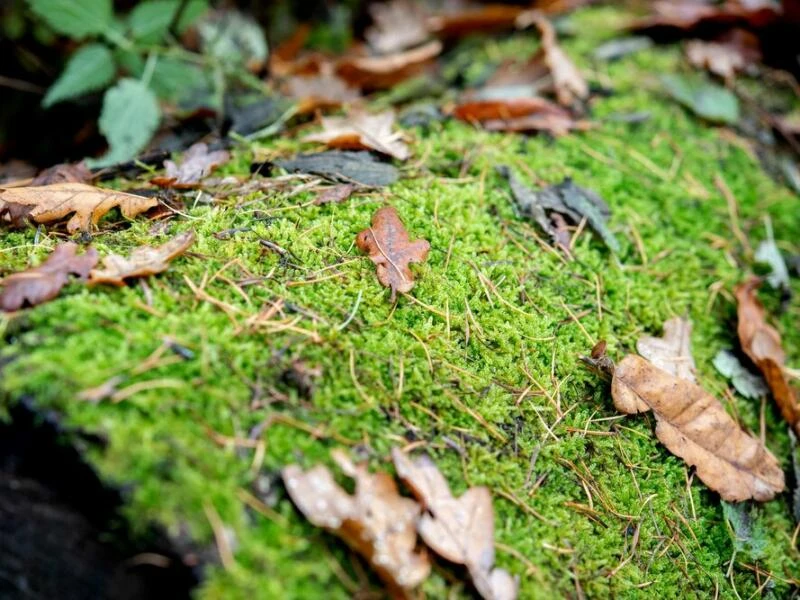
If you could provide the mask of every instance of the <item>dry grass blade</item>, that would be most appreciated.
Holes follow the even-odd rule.
[[[672,375],[696,384],[694,373],[696,368],[691,352],[691,323],[688,319],[676,317],[668,320],[663,324],[664,334],[661,338],[646,336],[641,337],[637,342],[637,351],[654,365],[660,369]]]
[[[360,232],[356,238],[356,243],[360,250],[366,253],[377,266],[377,276],[381,284],[392,289],[391,301],[394,301],[397,292],[406,293],[414,287],[414,278],[408,264],[412,262],[423,262],[427,257],[430,247],[429,241],[423,240],[410,241],[408,234],[394,207],[383,207],[374,214],[371,227]]]
[[[762,373],[784,418],[796,433],[800,436],[800,411],[795,390],[791,386],[784,372],[786,357],[778,331],[765,322],[765,310],[755,295],[761,280],[753,278],[736,288],[735,293],[738,304],[738,335],[743,350]]]
[[[418,526],[420,535],[428,546],[447,560],[466,566],[480,595],[488,600],[511,600],[517,596],[517,581],[507,572],[501,569],[494,569],[494,521],[491,496],[486,487],[472,487],[457,499],[453,496],[446,481],[433,462],[426,456],[422,456],[413,461],[396,447],[392,452],[392,457],[399,476],[409,487],[425,509]]]
[[[97,264],[98,256],[96,250],[90,247],[83,255],[77,255],[78,246],[74,243],[68,242],[59,245],[41,265],[6,277],[2,282],[3,290],[0,294],[0,309],[7,311],[15,311],[27,305],[34,306],[55,298],[63,287],[68,283],[70,274],[85,280],[89,272]]]
[[[186,252],[196,239],[193,231],[188,231],[176,236],[164,244],[158,247],[143,246],[135,249],[128,258],[118,255],[112,254],[103,258],[103,269],[93,269],[90,274],[89,284],[95,284],[103,283],[123,286],[126,278],[143,277],[163,272],[168,268],[170,261]]]
[[[26,218],[36,223],[46,224],[56,222],[72,214],[67,224],[67,231],[71,233],[78,231],[89,231],[92,225],[96,225],[101,218],[113,208],[119,208],[123,216],[130,219],[159,204],[155,198],[148,198],[113,190],[103,189],[80,183],[58,183],[50,185],[21,187],[5,189],[0,188],[0,223],[4,222],[20,227]]]
[[[365,466],[353,464],[343,452],[335,451],[333,455],[343,472],[356,481],[355,495],[348,495],[334,480],[329,470],[323,466],[317,466],[305,472],[295,464],[285,467],[281,473],[288,492],[294,502],[310,522],[331,532],[343,539],[350,547],[366,558],[376,572],[389,587],[394,598],[408,598],[410,591],[424,580],[430,572],[430,565],[425,552],[415,553],[417,536],[416,525],[420,510],[419,505],[410,498],[401,497],[391,476],[382,472],[370,474]]]
[[[734,502],[752,499],[760,501],[770,500],[785,487],[784,474],[778,462],[760,441],[745,433],[727,413],[720,402],[699,386],[661,370],[640,356],[628,355],[615,367],[612,383],[612,394],[616,408],[624,413],[629,414],[652,410],[657,418],[656,435],[671,452],[695,467],[699,478],[725,500]]]

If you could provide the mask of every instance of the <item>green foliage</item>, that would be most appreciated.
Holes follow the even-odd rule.
[[[161,98],[171,101],[178,101],[192,92],[207,86],[207,77],[203,69],[197,65],[178,59],[166,57],[159,60],[155,67],[151,78],[150,85],[154,92]]]
[[[730,527],[731,536],[735,552],[747,554],[752,560],[759,560],[765,556],[768,543],[767,535],[755,509],[749,511],[747,503],[734,504],[721,501],[724,516]]]
[[[684,76],[672,74],[662,76],[662,82],[666,91],[674,98],[696,113],[697,115],[714,122],[733,124],[737,123],[740,115],[738,99],[734,94],[725,88],[710,82],[698,76]]]
[[[112,0],[27,0],[34,13],[58,33],[77,39],[104,34],[111,24],[113,17]]]
[[[128,16],[128,23],[135,41],[143,43],[155,43],[163,39],[180,5],[180,0],[152,0],[138,4]],[[186,4],[177,24],[176,31],[181,34],[194,22],[208,10],[208,0],[192,0]]]
[[[108,47],[102,44],[95,43],[80,47],[70,59],[61,75],[49,89],[42,103],[44,107],[49,107],[56,103],[104,88],[114,79],[114,66],[112,54]]]
[[[206,21],[200,24],[198,29],[205,53],[218,59],[223,65],[246,66],[253,63],[259,64],[266,60],[268,49],[266,39],[263,31],[256,21],[250,17],[238,12],[228,12],[222,14],[218,19]]]
[[[125,78],[121,80],[106,92],[99,122],[100,130],[107,139],[110,148],[107,154],[99,159],[90,162],[95,166],[103,166],[127,160],[134,156],[145,147],[158,126],[160,119],[160,111],[157,99],[153,91],[140,81]]]

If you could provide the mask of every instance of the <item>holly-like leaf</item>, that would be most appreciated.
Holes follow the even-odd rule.
[[[401,497],[391,476],[383,472],[371,474],[364,465],[355,465],[343,452],[335,451],[333,457],[344,473],[355,480],[355,493],[351,497],[334,480],[329,470],[323,466],[317,466],[305,472],[299,466],[289,465],[282,470],[282,477],[288,492],[293,501],[310,522],[335,534],[366,559],[397,598],[409,598],[411,590],[423,581],[430,573],[430,564],[424,552],[416,552],[416,523],[420,513],[420,506],[410,498]]]
[[[752,278],[736,288],[735,293],[738,305],[738,336],[743,350],[763,374],[783,417],[796,433],[800,436],[800,408],[795,391],[791,386],[784,370],[786,359],[779,332],[765,321],[766,312],[756,296],[756,291],[760,284],[760,279]]]
[[[27,306],[35,306],[57,297],[61,289],[68,283],[70,274],[84,280],[98,261],[97,251],[91,248],[81,255],[77,254],[78,246],[70,241],[59,245],[41,265],[6,277],[1,283],[3,289],[0,293],[0,309],[7,311],[14,311]]]
[[[89,36],[103,34],[112,26],[113,14],[112,0],[28,0],[29,5],[34,13],[57,32],[75,39],[82,39]]]
[[[695,374],[695,363],[691,353],[691,323],[688,319],[676,317],[666,321],[663,326],[664,334],[662,338],[647,336],[640,337],[637,343],[637,351],[655,366],[672,375],[691,382],[696,383]]]
[[[395,300],[397,292],[406,293],[414,287],[414,278],[408,264],[412,262],[422,262],[426,259],[431,246],[427,240],[410,241],[408,233],[394,208],[388,205],[380,209],[373,215],[371,227],[360,232],[356,238],[356,244],[377,266],[377,276],[380,283],[386,287],[391,288],[391,301]]]
[[[177,10],[181,4],[181,0],[150,0],[136,4],[128,17],[128,23],[134,38],[138,41],[144,43],[155,43],[160,41],[164,38]],[[190,0],[185,6],[176,27],[176,33],[182,33],[208,10],[209,6],[207,0]]]
[[[147,276],[160,273],[167,270],[170,261],[186,252],[196,239],[193,231],[188,231],[176,236],[164,244],[157,247],[144,246],[134,249],[129,258],[114,254],[103,257],[103,269],[92,269],[89,279],[89,284],[109,284],[121,286],[125,284],[125,279]]]
[[[485,600],[513,600],[517,595],[518,582],[507,571],[494,567],[494,519],[490,491],[484,487],[473,487],[457,498],[452,495],[448,484],[432,460],[424,455],[412,461],[396,447],[392,452],[392,457],[399,476],[423,506],[424,510],[418,524],[418,530],[425,543],[438,554],[452,562],[466,566],[477,590]]]
[[[323,132],[306,136],[303,141],[311,141],[322,142],[333,148],[352,150],[366,149],[373,150],[400,160],[406,160],[409,156],[409,149],[403,138],[402,132],[393,131],[395,116],[393,111],[388,111],[372,115],[361,112],[357,112],[345,117],[321,117]]]
[[[42,102],[45,108],[59,102],[80,96],[87,93],[102,89],[112,82],[114,75],[114,66],[112,54],[108,47],[100,43],[85,45],[76,51],[67,63],[64,70],[56,81],[48,90]]]
[[[158,126],[160,119],[160,110],[154,93],[140,81],[132,79],[123,79],[106,92],[98,126],[110,145],[109,151],[99,159],[88,161],[91,166],[100,167],[131,160],[147,145]]]
[[[7,223],[13,226],[21,226],[26,219],[36,223],[46,224],[56,222],[72,215],[67,224],[67,231],[73,233],[79,230],[88,232],[112,208],[119,208],[123,216],[129,219],[159,204],[156,199],[144,197],[113,190],[103,189],[80,183],[58,183],[49,185],[0,189],[0,223]]]

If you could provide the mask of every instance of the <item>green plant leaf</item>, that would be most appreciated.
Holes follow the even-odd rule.
[[[257,67],[265,61],[268,55],[268,45],[262,28],[252,17],[235,11],[229,11],[216,18],[204,20],[197,27],[204,53],[215,57],[227,66],[243,65],[249,68]]]
[[[199,66],[177,59],[165,57],[158,61],[151,77],[150,86],[160,98],[175,102],[179,101],[188,95],[196,92],[200,88],[208,87],[206,75]]]
[[[746,553],[750,558],[757,560],[764,557],[767,547],[767,535],[756,509],[748,510],[748,505],[744,503],[734,504],[722,501],[723,514],[730,527],[731,538],[735,551]]]
[[[89,36],[103,34],[110,25],[113,17],[112,0],[27,0],[33,12],[57,32],[75,39],[81,39]]]
[[[83,46],[72,55],[61,75],[49,89],[41,104],[46,108],[56,103],[104,88],[113,81],[115,70],[111,51],[103,44],[96,43]]]
[[[180,0],[151,0],[138,4],[131,12],[127,20],[134,38],[139,42],[152,43],[158,42],[165,36],[174,16],[180,5]],[[209,7],[207,0],[190,0],[184,9],[177,26],[178,33],[185,31],[190,25],[207,11]]]
[[[106,92],[98,127],[109,143],[109,151],[101,158],[87,162],[93,167],[100,167],[133,159],[149,142],[160,121],[160,110],[154,93],[140,81],[126,78],[121,80]]]
[[[740,114],[738,99],[733,93],[723,87],[696,76],[688,77],[670,74],[662,76],[661,80],[668,94],[701,117],[714,122],[732,124],[738,123]]]

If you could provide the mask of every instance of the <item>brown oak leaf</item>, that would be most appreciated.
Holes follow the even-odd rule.
[[[297,75],[288,78],[284,84],[284,89],[287,94],[298,101],[297,111],[303,114],[326,109],[337,108],[345,104],[357,102],[361,97],[357,89],[353,88],[341,78],[324,70],[322,72],[303,76]]]
[[[30,186],[4,189],[0,188],[0,223],[8,223],[14,226],[21,226],[26,218],[36,223],[46,224],[59,221],[72,214],[67,224],[67,231],[73,233],[79,230],[88,231],[107,213],[113,208],[119,208],[123,216],[129,219],[157,205],[158,201],[154,198],[149,198],[79,183],[58,183],[42,186]]]
[[[333,451],[333,457],[344,473],[355,480],[355,494],[350,496],[337,484],[326,466],[317,466],[305,472],[297,465],[289,465],[281,471],[288,492],[293,501],[310,522],[338,536],[368,561],[396,598],[410,598],[410,591],[424,580],[430,572],[430,564],[425,552],[415,552],[417,538],[416,525],[420,512],[420,506],[411,499],[400,496],[393,478],[385,472],[370,474],[365,465],[355,465],[342,451]]]
[[[96,249],[90,248],[82,255],[77,255],[78,245],[69,241],[58,245],[46,260],[40,265],[6,277],[2,282],[3,289],[0,295],[0,308],[5,311],[14,311],[26,306],[35,306],[57,297],[61,289],[68,283],[70,275],[74,275],[83,281],[97,262],[98,256]]]
[[[184,253],[195,242],[195,235],[193,231],[187,231],[176,236],[164,244],[158,247],[142,246],[132,251],[129,258],[114,254],[103,257],[103,269],[92,269],[89,279],[89,284],[98,284],[102,283],[123,286],[126,278],[143,277],[163,272],[168,268],[170,261]]]
[[[350,85],[367,90],[387,89],[402,81],[420,73],[442,52],[443,44],[437,40],[433,40],[415,48],[381,56],[363,56],[343,57],[336,64],[336,74],[343,79]]]
[[[92,173],[82,162],[74,164],[70,163],[57,164],[42,171],[30,182],[29,186],[38,186],[49,185],[59,183],[88,183],[92,178]]]
[[[401,160],[406,160],[409,156],[409,149],[404,140],[402,132],[396,132],[392,130],[396,118],[392,110],[373,115],[362,112],[356,112],[345,117],[321,117],[323,132],[307,135],[303,141],[308,141],[326,143],[329,147],[347,150],[357,150],[364,149],[373,150]]]
[[[738,304],[738,335],[743,351],[761,371],[784,418],[796,433],[800,436],[800,410],[795,390],[791,386],[784,372],[786,357],[779,332],[765,321],[765,309],[756,297],[756,293],[761,281],[755,277],[736,287],[735,294]]]
[[[672,375],[696,384],[695,373],[696,366],[691,351],[691,334],[692,324],[688,319],[676,317],[666,321],[663,326],[664,334],[662,338],[647,336],[640,337],[637,343],[637,352],[658,368]]]
[[[214,168],[230,160],[230,153],[224,150],[209,152],[208,144],[202,143],[193,144],[184,154],[179,165],[170,160],[164,160],[164,166],[167,172],[162,176],[154,177],[151,182],[159,186],[180,189],[192,189],[198,187],[202,179],[211,173]]]
[[[395,300],[397,292],[406,293],[414,287],[414,278],[408,264],[412,262],[422,262],[426,259],[431,246],[427,240],[410,241],[408,233],[399,217],[395,208],[387,206],[380,209],[373,215],[371,227],[360,232],[356,238],[356,245],[377,265],[377,276],[380,283],[386,287],[391,288],[391,301]]]
[[[720,402],[698,385],[661,370],[642,357],[628,354],[614,369],[611,390],[615,406],[621,413],[632,414],[652,410],[656,418],[656,436],[674,454],[695,467],[699,478],[726,501],[735,502],[753,499],[760,501],[770,500],[785,487],[784,474],[778,462],[760,441],[744,432],[728,414]]]
[[[431,459],[424,455],[412,461],[396,447],[391,453],[398,475],[409,487],[425,509],[418,523],[418,530],[425,543],[438,554],[450,561],[467,567],[476,589],[486,600],[512,600],[517,597],[518,585],[516,579],[503,569],[494,568],[494,519],[490,491],[484,487],[473,487],[457,498],[453,496],[447,482]]]

